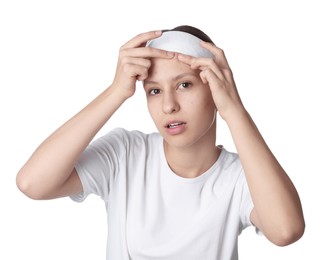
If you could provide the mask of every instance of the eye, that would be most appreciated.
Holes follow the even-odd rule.
[[[148,91],[148,94],[151,95],[156,95],[161,93],[162,92],[158,89],[152,89]]]
[[[184,89],[190,87],[191,85],[191,83],[187,82],[183,82],[179,84],[178,88]]]

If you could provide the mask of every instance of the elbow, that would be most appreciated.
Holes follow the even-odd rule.
[[[42,194],[33,184],[32,181],[25,177],[23,173],[22,175],[22,172],[19,172],[16,178],[16,185],[19,190],[25,195],[30,198],[34,200],[40,200],[44,199],[44,195],[43,197]]]
[[[303,236],[305,229],[305,224],[303,220],[301,223],[297,224],[293,227],[289,228],[285,228],[272,238],[269,240],[273,243],[278,246],[282,247],[287,246],[297,241]]]

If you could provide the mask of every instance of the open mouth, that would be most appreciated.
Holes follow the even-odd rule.
[[[176,123],[171,123],[166,126],[166,128],[173,129],[171,128],[175,128],[181,125],[182,125],[186,124],[182,122],[174,122]]]

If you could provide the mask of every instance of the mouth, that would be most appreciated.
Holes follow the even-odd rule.
[[[178,127],[182,125],[183,125],[187,124],[183,122],[172,122],[168,124],[165,126],[165,127],[169,129],[177,128]]]

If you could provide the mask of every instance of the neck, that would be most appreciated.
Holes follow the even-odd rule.
[[[212,127],[212,131],[206,135],[199,141],[192,145],[185,147],[177,147],[170,145],[164,140],[164,149],[166,158],[169,165],[173,172],[178,175],[185,178],[194,178],[199,176],[208,170],[216,161],[219,156],[221,149],[217,148],[215,144],[216,139],[215,128],[216,127]]]

